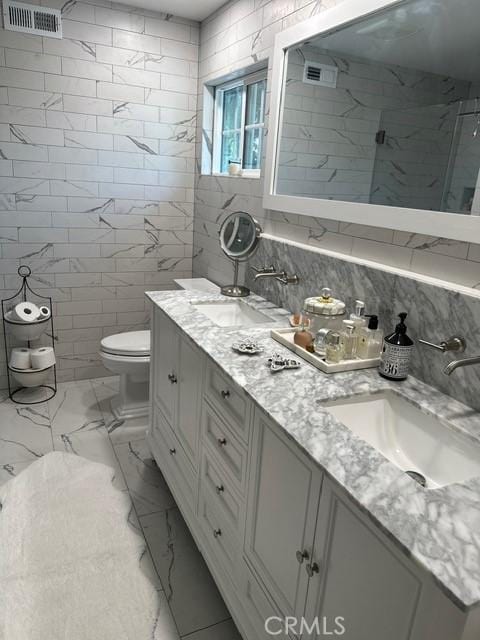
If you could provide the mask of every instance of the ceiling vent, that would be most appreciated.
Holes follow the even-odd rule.
[[[3,11],[4,25],[5,29],[9,30],[22,32],[57,38],[62,38],[61,14],[60,10],[22,3],[11,0],[3,0]]]
[[[338,69],[337,67],[316,62],[306,61],[304,67],[303,83],[313,84],[319,86],[324,86],[336,88],[337,84]]]

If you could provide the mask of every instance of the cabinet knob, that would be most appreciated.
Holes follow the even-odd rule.
[[[213,531],[213,535],[216,539],[217,538],[222,535],[222,533],[221,529],[218,528]]]
[[[309,559],[309,555],[308,551],[304,550],[305,551],[297,550],[296,553],[296,558],[300,565],[301,564],[302,564],[304,560],[308,560]]]
[[[169,451],[171,455],[175,455],[176,453],[176,449],[174,448],[170,448]]]
[[[221,390],[221,395],[223,399],[226,399],[230,397],[230,391],[228,390]]]
[[[173,373],[172,373],[168,375],[168,377],[169,381],[173,384],[176,384],[177,382],[177,378],[175,374]]]
[[[309,577],[313,577],[314,573],[318,574],[320,570],[319,565],[315,562],[308,564],[305,567],[307,573]]]
[[[219,445],[221,446],[225,446],[227,443],[227,441],[225,437],[222,437],[217,439]]]
[[[217,484],[216,489],[217,494],[221,494],[220,493],[224,492],[224,486],[222,485],[218,485]]]

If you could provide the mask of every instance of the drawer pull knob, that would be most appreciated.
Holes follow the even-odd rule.
[[[176,453],[176,449],[174,448],[170,448],[169,451],[171,455],[175,455]]]
[[[218,440],[219,447],[220,446],[225,446],[227,443],[226,438],[224,437],[216,439]]]
[[[224,486],[222,485],[218,485],[217,484],[216,489],[217,494],[221,494],[220,493],[224,492]]]
[[[304,560],[308,560],[309,559],[309,555],[308,551],[304,550],[305,551],[297,550],[296,553],[296,558],[300,565],[301,564],[302,564]]]
[[[230,391],[228,390],[222,390],[221,393],[223,399],[226,399],[230,397]]]
[[[168,377],[169,381],[173,384],[176,384],[177,382],[177,378],[175,374],[173,373],[172,373],[168,375]]]
[[[221,529],[218,528],[213,531],[213,535],[216,539],[217,538],[222,535],[222,533]]]
[[[319,573],[319,566],[316,562],[312,562],[314,563],[307,564],[305,568],[307,573],[309,577],[313,577],[314,573]]]

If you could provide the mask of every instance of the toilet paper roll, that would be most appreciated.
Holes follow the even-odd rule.
[[[55,353],[53,348],[49,346],[43,346],[32,350],[30,355],[31,359],[31,367],[34,369],[43,369],[50,366],[54,365],[56,361]]]
[[[24,348],[13,348],[11,352],[10,361],[10,366],[14,368],[21,369],[27,369],[31,368],[31,358],[30,349],[22,347]]]
[[[51,310],[46,306],[40,306],[39,308],[40,316],[39,314],[39,319],[43,319],[44,320],[50,318],[51,312]]]
[[[38,319],[40,315],[40,311],[38,307],[34,304],[30,302],[23,302],[18,304],[14,308],[14,312],[15,318],[23,322],[29,323],[34,321]]]

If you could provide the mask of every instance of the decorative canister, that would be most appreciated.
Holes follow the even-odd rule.
[[[344,302],[331,296],[331,289],[324,287],[321,292],[321,296],[317,297],[312,297],[305,299],[303,310],[305,315],[309,322],[309,331],[315,336],[319,330],[324,328],[332,330],[340,329],[342,325],[342,321],[346,315],[346,308]]]

